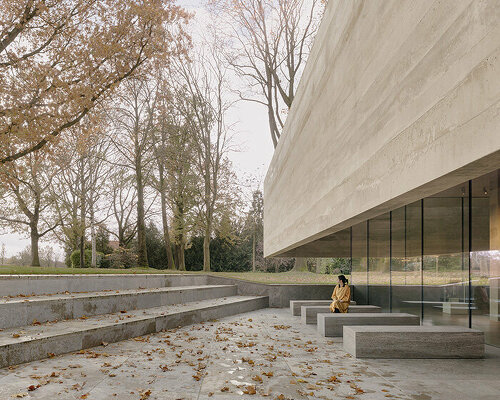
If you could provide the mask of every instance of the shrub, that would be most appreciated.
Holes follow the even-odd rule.
[[[80,250],[77,250],[72,253],[71,254],[70,258],[71,262],[71,266],[74,268],[80,268]],[[90,268],[91,266],[92,254],[91,250],[86,249],[84,252],[84,264],[83,268]],[[96,267],[99,268],[103,267],[104,254],[97,251]]]
[[[116,250],[111,254],[107,256],[111,268],[123,269],[136,268],[138,259],[137,254],[130,249],[120,247],[120,248]]]
[[[341,274],[348,275],[351,273],[351,269],[350,260],[349,258],[332,258],[330,262],[327,263],[325,271],[326,274]]]

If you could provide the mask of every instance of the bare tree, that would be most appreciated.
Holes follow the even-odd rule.
[[[22,232],[28,230],[31,241],[31,266],[40,266],[39,247],[39,240],[55,230],[60,222],[59,218],[55,217],[51,211],[54,200],[49,191],[54,178],[59,172],[58,168],[50,164],[42,154],[30,154],[2,173],[0,181],[4,184],[4,190],[0,199],[0,223],[9,229]]]
[[[229,43],[225,48],[229,63],[246,84],[248,89],[239,93],[242,99],[259,103],[266,107],[270,132],[274,147],[276,147],[283,127],[287,111],[292,105],[300,76],[306,61],[317,26],[324,2],[319,0],[209,0],[215,15],[229,15],[229,23],[223,27]]]
[[[62,241],[70,254],[80,248],[80,263],[84,262],[85,238],[86,229],[90,226],[91,232],[92,253],[91,262],[92,267],[97,267],[97,256],[95,236],[95,226],[104,222],[109,216],[109,206],[102,200],[107,190],[106,181],[112,169],[106,158],[110,146],[110,142],[101,130],[105,125],[105,121],[95,116],[91,120],[87,117],[79,124],[71,128],[61,143],[56,149],[53,159],[60,168],[60,172],[54,179],[51,190],[55,199],[54,208],[61,220],[60,227],[55,232],[58,239]]]
[[[176,258],[179,270],[185,270],[185,250],[188,243],[188,233],[193,230],[196,223],[195,205],[198,199],[198,189],[200,186],[201,180],[196,168],[195,163],[196,150],[194,144],[195,137],[189,130],[182,117],[178,114],[171,115],[172,121],[171,128],[173,132],[169,135],[169,139],[167,147],[167,159],[166,170],[169,183],[168,192],[168,197],[173,215],[173,222],[172,227]]]
[[[214,219],[216,208],[221,192],[219,186],[227,153],[229,149],[229,130],[225,120],[227,111],[233,103],[227,99],[227,69],[221,57],[220,43],[215,42],[211,44],[204,44],[205,52],[200,52],[192,56],[195,61],[189,64],[178,64],[178,71],[182,84],[177,87],[177,96],[182,97],[180,90],[187,96],[185,102],[178,103],[179,110],[185,119],[187,128],[193,133],[196,152],[195,164],[203,185],[200,192],[201,204],[200,212],[202,228],[204,232],[204,271],[210,271],[210,241],[214,227]]]
[[[137,203],[136,189],[134,183],[134,177],[126,166],[115,169],[109,180],[109,189],[112,205],[112,215],[114,216],[117,227],[116,232],[110,229],[109,233],[116,237],[120,247],[124,248],[128,246],[135,236],[137,231],[137,219],[136,217]]]
[[[137,244],[138,266],[143,267],[148,267],[145,218],[146,218],[145,193],[146,185],[149,180],[154,157],[152,151],[154,147],[150,139],[155,126],[155,112],[159,96],[158,89],[158,82],[152,80],[151,81],[147,75],[132,79],[125,83],[117,98],[113,113],[115,117],[115,133],[111,138],[116,152],[122,161],[120,165],[131,168],[134,174],[137,203]]]
[[[167,193],[169,185],[167,175],[169,159],[172,154],[169,151],[169,147],[171,136],[177,134],[172,115],[173,111],[169,107],[169,99],[170,91],[163,71],[159,71],[155,78],[157,79],[159,92],[156,110],[152,110],[156,116],[154,126],[151,132],[151,139],[153,146],[153,151],[156,162],[157,171],[157,175],[152,174],[152,183],[160,195],[160,202],[164,244],[166,249],[167,257],[167,265],[170,270],[176,267],[172,250],[172,242],[170,236],[170,232],[167,211],[168,206]],[[182,269],[185,269],[183,262]]]

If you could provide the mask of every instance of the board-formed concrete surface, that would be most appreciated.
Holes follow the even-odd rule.
[[[409,359],[416,358],[482,358],[484,354],[485,342],[484,333],[478,330],[455,326],[343,326],[343,345],[345,351],[357,358],[386,358],[390,359],[397,358]]]
[[[79,353],[69,354],[18,366],[11,369],[0,369],[0,399],[13,400],[17,398],[51,400],[107,400],[111,399],[138,400],[142,397],[148,400],[233,400],[237,399],[274,400],[278,399],[311,400],[353,399],[360,400],[385,400],[389,399],[410,400],[497,400],[500,387],[500,349],[487,346],[486,358],[478,360],[388,360],[354,359],[343,350],[341,338],[321,338],[312,326],[303,326],[285,309],[264,309],[211,322],[206,322],[126,341],[93,348]],[[243,391],[254,384],[256,395],[244,395]]]
[[[293,316],[300,316],[301,314],[301,307],[309,305],[310,306],[327,306],[331,304],[332,300],[290,300],[290,310]],[[351,300],[350,305],[356,305],[356,301]]]
[[[57,294],[49,296],[37,296],[6,298],[0,299],[0,329],[30,325],[35,321],[44,323],[48,321],[72,319],[97,315],[177,304],[237,295],[237,287],[233,285],[203,285],[201,286],[184,286],[169,288],[134,289],[98,292]]]
[[[104,342],[111,343],[163,330],[268,307],[268,298],[260,296],[232,296],[227,297],[167,306],[102,315],[86,318],[7,329],[0,332],[0,367],[10,366],[96,346]]]
[[[327,236],[364,221],[495,170],[500,164],[500,78],[500,9],[498,0],[455,0],[433,1],[368,0],[364,1],[338,0],[329,1],[264,183],[264,256],[340,257],[335,237],[329,240]]]
[[[343,326],[362,325],[420,325],[420,317],[411,314],[403,313],[369,313],[349,314],[335,313],[323,314],[319,313],[317,316],[317,329],[319,334],[326,337],[341,337],[343,334]]]
[[[307,324],[317,324],[317,315],[321,313],[331,313],[329,306],[301,306],[301,322]],[[349,307],[348,313],[352,314],[363,313],[379,313],[382,311],[381,307],[370,305],[354,305]]]

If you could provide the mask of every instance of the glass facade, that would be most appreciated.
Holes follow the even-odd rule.
[[[354,295],[359,304],[371,304],[381,306],[383,311],[412,313],[420,316],[422,324],[467,326],[485,331],[487,344],[500,346],[500,169],[493,172],[356,225],[350,228],[351,282],[354,286]]]

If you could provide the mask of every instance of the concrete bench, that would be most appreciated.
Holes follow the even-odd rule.
[[[304,306],[328,306],[331,304],[332,300],[290,300],[290,308],[292,315],[296,316],[300,316],[301,314],[301,307]],[[356,305],[356,301],[352,301],[351,300],[350,305]]]
[[[341,337],[343,334],[343,326],[364,325],[420,325],[420,318],[415,315],[404,313],[330,313],[326,314],[320,313],[317,316],[317,328],[320,335],[328,337]]]
[[[301,306],[301,322],[308,324],[317,324],[317,315],[320,313],[331,313],[330,309],[328,304],[328,306]],[[377,306],[369,305],[354,305],[349,307],[348,313],[381,313],[381,308]]]
[[[484,333],[478,330],[455,326],[343,326],[343,342],[344,350],[356,357],[363,358],[455,358],[482,358],[484,354]]]

